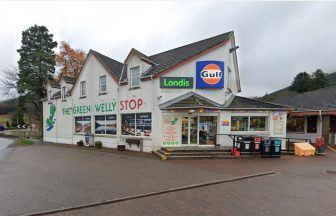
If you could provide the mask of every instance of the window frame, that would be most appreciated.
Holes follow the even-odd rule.
[[[61,89],[61,99],[62,101],[66,101],[66,88],[67,90],[66,86],[62,86]]]
[[[106,77],[107,79],[106,75],[101,75],[103,76],[99,76],[99,94],[105,94],[107,91],[107,81]],[[106,79],[105,80],[105,84],[103,85],[102,84],[102,78]],[[105,87],[105,89],[106,90],[102,91],[102,86],[106,86]]]
[[[140,87],[140,83],[141,73],[140,66],[136,66],[131,68],[130,69],[130,87],[133,88],[138,88]],[[138,76],[134,77],[133,75],[133,71],[136,69],[138,69]],[[134,78],[138,78],[138,85],[134,85],[133,82],[133,80]]]
[[[87,97],[86,81],[81,81],[80,84],[80,98],[84,98]],[[83,94],[83,89],[85,90],[84,93],[86,94]]]
[[[75,116],[73,120],[74,122],[74,128],[75,126],[74,130],[75,134],[79,134],[92,133],[92,116],[88,115],[83,115],[85,116]],[[84,125],[81,126],[83,127],[78,133],[76,130],[76,119],[79,119],[77,118],[81,118],[82,123],[84,120],[84,118],[90,118],[90,130],[89,132],[85,132],[84,127]]]
[[[121,122],[121,135],[123,136],[140,137],[152,137],[153,125],[153,116],[151,112],[142,112],[140,113],[124,113],[120,114]],[[138,119],[142,119],[137,116],[141,115],[145,115],[150,115],[150,126],[147,126],[148,127],[150,127],[150,134],[148,135],[137,135],[138,125]],[[132,127],[134,130],[134,135],[130,134],[125,134],[124,132],[124,128],[125,124],[123,122],[124,118],[122,117],[126,115],[130,115],[134,116],[134,127]],[[144,130],[141,132],[145,133]],[[142,127],[146,127],[146,126],[142,126]]]
[[[230,131],[233,132],[254,132],[260,132],[265,133],[270,131],[269,127],[270,125],[269,121],[270,117],[267,115],[232,115],[230,121],[231,122],[230,127]],[[232,130],[232,118],[243,118],[241,119],[247,118],[247,130]],[[251,117],[254,118],[265,118],[265,130],[251,130]]]
[[[318,116],[307,116],[306,120],[307,119],[306,133],[317,133],[318,121]],[[309,118],[313,118],[317,121],[313,122],[314,124],[315,125],[310,125],[311,123],[309,120]],[[311,128],[310,127],[310,126],[316,126]],[[311,130],[312,129],[314,130]]]
[[[303,116],[299,116],[297,117],[287,117],[286,129],[286,133],[305,133],[305,117]],[[303,126],[301,131],[295,131],[289,130],[290,126],[289,128],[288,125],[292,119],[293,120],[295,119],[299,119],[303,120]]]
[[[94,118],[95,125],[94,130],[94,134],[98,135],[115,136],[117,135],[118,125],[118,123],[117,114],[108,114],[104,115],[95,115]],[[116,127],[115,129],[115,133],[107,133],[107,117],[110,116],[114,116],[116,123],[115,122]],[[104,117],[104,133],[97,133],[96,126],[96,120],[97,122],[96,118],[98,117]]]

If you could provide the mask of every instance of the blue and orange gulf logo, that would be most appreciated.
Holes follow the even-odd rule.
[[[224,88],[224,62],[222,61],[200,61],[196,62],[196,88],[200,89],[205,88],[203,89],[210,88]]]

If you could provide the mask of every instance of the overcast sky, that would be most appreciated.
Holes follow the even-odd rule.
[[[11,2],[0,2],[0,70],[15,65],[19,57],[16,51],[20,46],[21,32],[34,24],[45,25],[54,36],[58,42],[64,40],[70,42],[73,47],[82,49],[87,52],[91,48],[122,62],[132,47],[148,55],[163,51],[229,31],[234,30],[237,45],[239,45],[238,56],[243,96],[261,96],[289,85],[296,73],[304,71],[311,72],[319,68],[327,72],[336,71],[336,2],[240,2],[238,3],[217,1],[181,2],[133,2],[129,1],[119,2],[76,1],[70,2],[44,2],[15,1]]]

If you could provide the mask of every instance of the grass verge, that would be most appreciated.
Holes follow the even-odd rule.
[[[34,141],[26,138],[21,138],[17,141],[16,145],[21,146],[27,146],[35,144],[34,143]]]

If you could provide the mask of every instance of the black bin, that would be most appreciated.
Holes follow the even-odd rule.
[[[271,146],[271,156],[275,158],[280,158],[281,156],[281,145],[282,141],[278,139],[274,139],[273,141],[272,139]]]
[[[266,158],[271,157],[271,155],[272,151],[271,153],[272,140],[268,139],[267,140],[263,140],[261,143],[261,156],[262,158]]]
[[[252,147],[253,137],[244,137],[242,141],[240,141],[240,151],[243,152],[250,152],[252,151]]]

